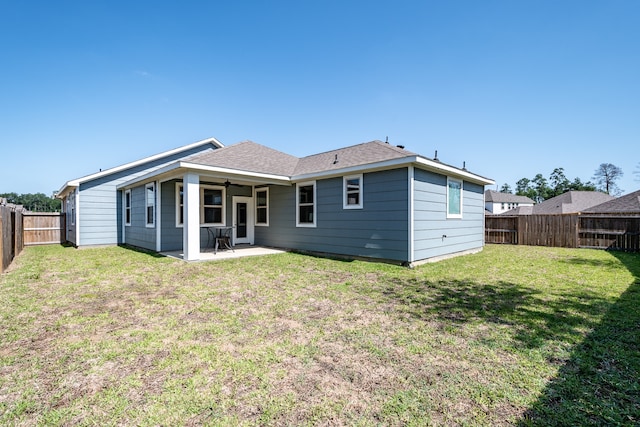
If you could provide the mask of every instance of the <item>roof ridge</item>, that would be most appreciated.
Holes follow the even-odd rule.
[[[371,140],[373,141],[362,142],[360,143],[342,147],[325,151],[308,155],[300,158],[305,159],[311,157],[324,155],[335,152],[349,150],[354,148],[371,144],[376,144],[387,148],[392,150],[396,152],[401,151],[408,156],[417,154],[383,141],[379,140]]]

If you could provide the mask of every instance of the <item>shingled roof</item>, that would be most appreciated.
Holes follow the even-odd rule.
[[[245,141],[239,143],[189,157],[183,160],[187,162],[203,165],[260,173],[279,175],[290,177],[293,173],[300,159],[296,157],[262,145],[251,141]]]
[[[370,164],[397,159],[416,156],[417,154],[381,141],[376,140],[369,142],[330,151],[301,158],[295,170],[294,175],[303,175],[312,173],[328,171]]]
[[[417,154],[380,141],[374,141],[329,151],[301,158],[292,156],[251,141],[246,141],[208,152],[195,155],[185,159],[186,162],[209,166],[286,176],[295,176],[341,169],[356,166],[360,166],[392,160],[417,156]]]
[[[634,192],[600,204],[583,211],[586,213],[640,213],[640,190]]]
[[[531,199],[525,196],[522,196],[490,190],[485,190],[485,202],[504,203],[510,203],[529,204],[533,205],[535,202]]]
[[[560,195],[544,201],[528,209],[523,209],[521,207],[505,212],[505,214],[518,214],[522,215],[533,214],[562,214],[582,212],[587,209],[613,199],[611,195],[596,191],[569,191]]]

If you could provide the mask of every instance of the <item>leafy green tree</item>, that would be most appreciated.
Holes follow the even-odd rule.
[[[564,193],[570,189],[571,183],[564,173],[564,169],[560,167],[554,169],[550,176],[550,185],[552,197],[554,197]]]
[[[504,183],[506,184],[503,184],[500,190],[501,193],[506,193],[511,194],[512,192],[512,190],[508,183]]]
[[[516,193],[517,195],[529,197],[530,199],[535,200],[537,194],[535,189],[533,188],[531,180],[527,178],[522,178],[516,182]]]
[[[23,205],[26,210],[37,212],[57,212],[61,210],[61,201],[45,195],[46,194],[41,193],[29,194],[31,193],[17,195],[19,194],[12,192],[8,193],[0,194],[0,197],[6,198],[8,203],[19,205]]]
[[[617,186],[616,181],[622,177],[623,173],[622,169],[610,163],[602,163],[594,173],[594,179],[599,189],[610,195],[617,196],[622,193],[622,190]]]
[[[548,180],[541,175],[543,174],[537,174],[532,180],[533,187],[536,193],[534,200],[539,203],[551,197],[552,191],[548,184]]]
[[[568,189],[570,190],[581,191],[597,191],[597,187],[592,183],[588,180],[585,184],[579,179],[581,178],[576,177],[573,182],[571,182]]]
[[[541,174],[537,174],[533,179],[523,178],[516,182],[516,194],[526,196],[539,203],[550,198],[560,195],[570,190],[589,191],[597,191],[596,185],[588,181],[584,184],[577,176],[572,182],[567,178],[562,167],[558,167],[553,170],[548,180]]]

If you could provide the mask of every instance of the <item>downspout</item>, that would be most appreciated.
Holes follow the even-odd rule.
[[[156,191],[155,197],[156,195],[156,213],[155,211],[156,218],[154,219],[156,228],[156,252],[161,252],[162,245],[161,244],[161,204],[161,182],[158,180],[154,183]]]
[[[81,232],[80,221],[80,185],[74,190],[75,218],[75,234],[76,234],[75,238],[76,242],[75,243],[76,247],[81,247],[81,235],[80,230]]]
[[[414,222],[414,184],[415,170],[412,164],[408,169],[408,238],[408,257],[407,266],[411,267],[413,262],[415,261],[414,246],[415,229]]]

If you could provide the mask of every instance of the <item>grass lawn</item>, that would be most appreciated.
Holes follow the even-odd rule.
[[[187,263],[118,247],[81,250],[54,246],[27,248],[0,280],[0,425],[294,425],[640,425],[640,255],[599,251],[489,245],[483,252],[422,266],[413,270],[382,264],[328,260],[295,254],[287,254],[204,263]]]

